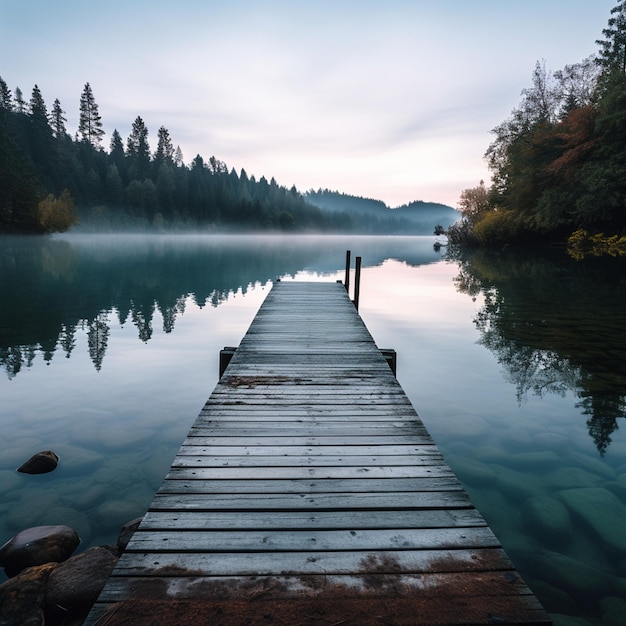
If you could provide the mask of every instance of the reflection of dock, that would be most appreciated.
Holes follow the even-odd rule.
[[[516,572],[498,542],[443,459],[340,284],[276,282],[182,446],[166,478],[85,624],[93,624],[113,603],[120,603],[103,623],[310,624],[550,623],[547,615]],[[122,621],[131,614],[137,621]]]

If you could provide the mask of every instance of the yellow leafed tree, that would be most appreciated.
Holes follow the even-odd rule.
[[[58,198],[51,194],[38,203],[36,220],[38,228],[42,231],[47,233],[67,231],[77,220],[74,210],[74,202],[68,190],[66,188]]]

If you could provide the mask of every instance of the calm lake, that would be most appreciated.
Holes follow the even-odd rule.
[[[219,349],[238,344],[274,280],[343,280],[346,249],[363,258],[360,312],[378,346],[398,351],[398,378],[437,444],[529,585],[551,613],[572,616],[555,618],[559,624],[626,624],[626,304],[626,260],[617,259],[570,260],[562,250],[470,254],[452,261],[434,247],[435,237],[191,236],[65,236],[46,238],[0,238],[0,545],[26,526],[65,523],[79,530],[82,548],[116,541],[121,525],[144,513],[192,423],[217,381]],[[60,455],[60,466],[50,474],[30,476],[14,470],[35,452],[49,449]]]

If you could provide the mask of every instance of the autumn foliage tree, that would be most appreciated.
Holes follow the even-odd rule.
[[[612,9],[607,28],[603,31],[604,39],[597,42],[600,47],[598,55],[554,73],[547,71],[544,62],[537,63],[532,76],[532,86],[522,91],[522,101],[509,117],[492,131],[495,137],[485,155],[492,174],[492,186],[487,190],[481,186],[462,192],[459,207],[464,216],[464,232],[452,230],[452,239],[461,234],[464,241],[485,245],[543,240],[565,241],[570,234],[580,228],[626,234],[626,68],[626,0]],[[485,209],[478,210],[477,195],[486,199]]]
[[[68,190],[66,188],[58,198],[51,194],[38,203],[36,217],[36,227],[42,232],[50,233],[53,232],[63,232],[69,229],[76,221],[76,217],[74,213],[74,202]]]

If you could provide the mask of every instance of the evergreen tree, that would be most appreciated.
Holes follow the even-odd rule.
[[[54,134],[57,139],[65,137],[67,133],[65,124],[68,120],[64,117],[65,111],[61,107],[60,101],[57,99],[55,99],[52,110],[51,117],[51,123]]]
[[[124,143],[120,134],[117,129],[114,129],[111,137],[110,148],[110,157],[113,163],[122,177],[125,177],[126,168]]]
[[[114,129],[111,137],[110,146],[110,152],[111,156],[118,155],[124,156],[124,147],[122,138],[120,134],[117,129]]]
[[[150,147],[148,141],[148,130],[142,118],[138,116],[133,123],[131,133],[128,138],[127,143],[127,156],[131,158],[130,177],[139,180],[143,179],[147,175],[150,161]]]
[[[222,161],[218,159],[214,156],[209,157],[209,167],[210,171],[214,174],[228,174],[228,168],[226,164]]]
[[[18,113],[27,113],[27,106],[25,101],[23,97],[23,93],[19,87],[16,87],[15,92],[15,111]]]
[[[104,134],[101,118],[90,84],[87,81],[80,98],[80,104],[79,108],[80,112],[78,134],[81,139],[96,148],[99,148]]]
[[[32,94],[29,104],[30,115],[28,117],[28,132],[30,156],[39,171],[44,187],[51,189],[55,189],[55,169],[57,161],[57,154],[54,147],[52,129],[49,124],[47,108],[40,90],[36,84],[32,90]]]
[[[111,137],[110,148],[110,157],[117,169],[120,175],[124,177],[126,172],[125,153],[124,144],[121,136],[117,129],[114,129]]]
[[[105,181],[105,185],[107,200],[115,207],[122,205],[124,197],[124,190],[121,176],[115,164],[113,164],[108,167]]]
[[[150,151],[148,140],[148,130],[144,122],[140,116],[138,116],[133,123],[131,133],[128,138],[127,143],[127,155],[131,157],[139,157],[149,159]]]
[[[8,111],[13,111],[13,106],[11,90],[8,87],[7,83],[0,77],[0,109]]]
[[[155,154],[155,161],[159,162],[159,163],[164,161],[173,162],[174,153],[174,149],[169,132],[164,126],[161,126],[158,131],[158,145]]]
[[[40,196],[40,185],[35,166],[24,150],[20,149],[9,135],[8,120],[3,114],[0,118],[0,231],[27,231],[32,230],[34,217]]]
[[[626,73],[626,0],[622,0],[615,7],[611,9],[611,17],[609,18],[607,28],[603,29],[604,39],[599,39],[596,42],[600,48],[598,62],[606,71],[615,70]]]
[[[184,162],[182,150],[181,150],[180,146],[177,146],[174,157],[174,162],[176,166],[180,167],[184,166]]]
[[[40,90],[36,84],[32,91],[31,99],[29,105],[29,110],[32,117],[39,116],[47,121],[47,108]]]

